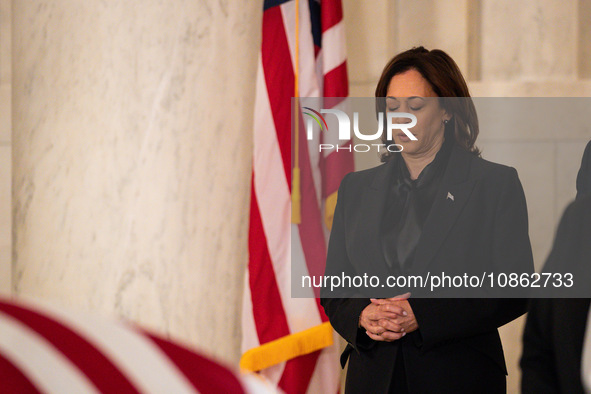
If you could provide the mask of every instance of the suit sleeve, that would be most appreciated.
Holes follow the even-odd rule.
[[[334,329],[357,351],[370,348],[376,344],[365,334],[365,330],[359,327],[359,318],[362,311],[371,303],[368,298],[364,298],[359,294],[353,294],[341,289],[332,289],[324,287],[320,292],[322,305]],[[339,276],[343,274],[351,276],[355,275],[347,254],[345,236],[345,219],[344,209],[347,197],[346,185],[349,178],[348,174],[343,180],[339,188],[337,200],[329,243],[327,256],[325,276]]]
[[[523,393],[556,393],[561,392],[559,374],[559,364],[563,363],[562,368],[567,368],[571,365],[565,360],[565,354],[572,355],[583,346],[578,344],[579,349],[569,348],[568,344],[575,338],[581,341],[584,335],[573,335],[573,329],[579,329],[583,330],[587,317],[588,304],[584,302],[582,308],[580,299],[566,299],[538,298],[531,300],[523,336],[523,351],[520,363],[522,371],[522,378],[521,385]],[[582,229],[577,225],[585,220],[583,212],[577,212],[572,204],[567,207],[559,224],[552,249],[544,266],[543,272],[555,272],[565,268],[569,271],[580,263],[576,253],[581,248],[577,241]],[[554,349],[556,345],[556,337],[564,334],[574,336],[569,339],[562,355],[557,355]],[[555,323],[571,325],[570,330],[560,333],[554,332]],[[572,363],[580,366],[580,353]],[[564,310],[568,310],[568,319],[564,319]]]
[[[560,391],[558,384],[558,380],[554,366],[554,357],[552,347],[552,335],[550,331],[552,326],[552,299],[533,299],[531,302],[524,331],[523,340],[523,352],[520,364],[522,371],[521,389],[523,394],[532,393],[556,393]]]
[[[468,299],[431,298],[411,298],[409,301],[417,320],[423,348],[429,348],[439,343],[489,332],[511,321],[526,312],[527,299],[506,298]],[[509,173],[505,173],[499,185],[500,189],[492,234],[493,266],[491,269],[498,272],[505,271],[510,266],[510,272],[534,272],[533,260],[529,238],[527,211],[524,193],[515,169],[511,168]]]

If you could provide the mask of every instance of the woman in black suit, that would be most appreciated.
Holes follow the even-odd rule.
[[[381,158],[386,164],[367,170],[349,174],[341,182],[329,245],[325,275],[375,275],[385,279],[388,275],[419,275],[444,270],[449,273],[496,271],[509,266],[513,272],[533,272],[533,263],[528,233],[527,211],[523,191],[515,169],[483,160],[474,144],[478,133],[477,116],[465,82],[455,62],[443,51],[418,47],[397,55],[386,66],[376,89],[379,111],[407,112],[417,116],[417,125],[410,130],[418,140],[412,140],[402,132],[393,136],[393,141],[383,139],[386,145],[396,144],[403,147],[402,153],[387,153]],[[321,302],[334,328],[349,343],[341,356],[342,366],[349,360],[346,393],[377,393],[506,392],[506,369],[501,342],[497,329],[525,312],[526,300],[495,298],[447,298],[444,292],[437,298],[423,298],[405,295],[393,297],[395,289],[375,300],[377,293],[362,289],[325,289],[321,291]],[[446,100],[445,97],[468,97],[460,100]],[[409,119],[400,118],[397,122],[404,123]]]

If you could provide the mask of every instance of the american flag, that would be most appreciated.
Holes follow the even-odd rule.
[[[249,237],[249,257],[243,309],[243,356],[240,364],[245,369],[259,371],[286,393],[337,393],[340,377],[337,346],[333,344],[334,333],[313,291],[308,298],[291,298],[291,259],[302,258],[310,274],[323,273],[328,233],[339,184],[344,175],[353,170],[353,156],[347,150],[318,152],[318,142],[339,143],[334,136],[324,134],[311,141],[306,140],[300,113],[296,115],[299,121],[297,150],[292,151],[292,110],[291,97],[346,97],[348,93],[344,25],[341,0],[265,0],[264,5],[261,52],[259,58],[255,101],[254,146]],[[299,220],[292,224],[292,193],[302,194],[298,212]],[[337,106],[345,99],[333,99],[324,103],[325,108]],[[301,176],[291,181],[295,162]],[[340,145],[350,145],[350,141],[340,141]],[[292,154],[297,156],[298,160],[292,160]]]
[[[250,376],[243,376],[229,368],[185,346],[126,323],[114,321],[35,300],[26,301],[0,297],[0,392],[5,394],[44,393],[248,393],[276,392],[272,386]]]

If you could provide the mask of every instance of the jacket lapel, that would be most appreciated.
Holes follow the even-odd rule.
[[[417,248],[414,261],[411,270],[415,273],[423,273],[432,261],[469,198],[475,184],[476,180],[469,178],[473,155],[459,147],[454,146],[443,178],[437,192],[430,212],[423,227],[422,233]]]
[[[371,184],[364,190],[359,213],[360,225],[356,226],[359,232],[360,232],[356,238],[360,240],[360,245],[368,264],[376,274],[388,274],[388,266],[382,251],[380,230],[388,196],[391,179],[395,174],[397,166],[397,159],[393,159],[380,167],[380,168]]]

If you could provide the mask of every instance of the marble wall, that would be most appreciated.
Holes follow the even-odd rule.
[[[11,199],[11,179],[12,163],[11,140],[11,11],[11,0],[0,0],[0,294],[10,294],[11,288],[11,271],[12,237],[11,224],[12,220]]]
[[[383,67],[392,56],[401,51],[417,45],[446,50],[456,61],[466,76],[473,97],[566,97],[591,95],[591,80],[585,79],[590,76],[591,30],[588,23],[591,12],[589,2],[582,0],[553,1],[475,0],[378,0],[370,3],[351,0],[344,0],[351,95],[361,97],[372,96]],[[478,143],[486,159],[513,166],[518,170],[527,198],[530,223],[530,233],[536,266],[541,268],[551,246],[556,226],[564,208],[575,197],[575,179],[585,145],[591,136],[587,130],[567,129],[550,136],[537,134],[535,129],[525,127],[519,135],[510,136],[496,130],[482,130]],[[519,375],[518,360],[521,350],[522,318],[501,329],[509,371],[508,388],[510,393],[518,393]],[[365,167],[377,164],[377,160],[363,156],[358,165]]]
[[[12,2],[13,44],[13,127],[14,265],[12,286],[15,294],[47,299],[66,305],[107,315],[114,314],[188,342],[227,361],[237,362],[239,355],[241,301],[244,270],[247,260],[247,232],[250,185],[254,79],[260,39],[261,5],[250,1],[135,0],[114,2],[55,0]]]

